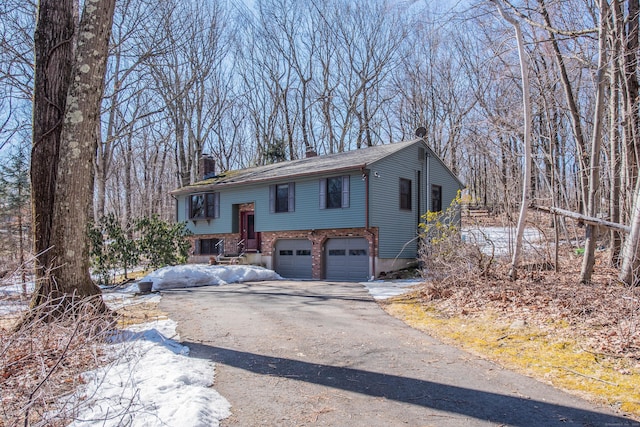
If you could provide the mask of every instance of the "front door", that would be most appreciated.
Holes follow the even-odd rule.
[[[255,216],[253,211],[243,211],[241,214],[241,238],[244,242],[244,249],[247,251],[257,251],[259,247],[259,233],[255,233]]]

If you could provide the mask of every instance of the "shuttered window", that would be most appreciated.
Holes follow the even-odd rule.
[[[269,189],[270,193],[269,192],[270,212],[272,213],[291,212],[295,212],[295,183],[290,183],[271,185]]]
[[[350,199],[350,183],[349,176],[339,176],[319,180],[319,205],[320,209],[324,209],[345,208],[349,207]]]

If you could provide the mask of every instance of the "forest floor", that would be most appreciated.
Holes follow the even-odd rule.
[[[509,260],[496,258],[484,276],[472,271],[454,275],[445,280],[427,281],[411,293],[382,302],[383,307],[391,314],[445,342],[456,345],[508,368],[542,380],[562,389],[633,415],[640,418],[640,291],[640,287],[623,286],[616,278],[617,270],[609,266],[608,253],[604,251],[597,252],[594,274],[590,284],[579,284],[581,260],[580,249],[560,245],[557,272],[550,260],[525,258],[518,280],[509,280],[507,275]],[[501,221],[485,219],[482,226],[500,225]],[[537,253],[551,254],[547,247]],[[545,236],[551,236],[548,230],[541,230]]]

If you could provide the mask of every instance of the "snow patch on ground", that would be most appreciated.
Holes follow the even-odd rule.
[[[413,287],[423,282],[421,279],[405,279],[404,280],[384,281],[376,281],[362,282],[361,284],[366,287],[368,291],[373,298],[379,300],[385,299],[404,294],[411,291]]]
[[[176,324],[173,320],[161,320],[132,327],[117,334],[113,338],[116,343],[111,350],[118,354],[114,363],[82,375],[86,385],[76,392],[74,398],[81,402],[88,402],[81,406],[72,426],[118,426],[122,425],[137,426],[162,425],[171,426],[219,426],[219,421],[231,415],[229,402],[212,388],[214,380],[214,362],[188,357],[189,349],[177,343]]]
[[[491,254],[493,250],[495,255],[507,255],[513,250],[516,234],[516,228],[493,226],[495,227],[479,227],[461,230],[462,241],[471,244],[477,245],[484,254]],[[534,248],[536,243],[543,240],[544,236],[538,228],[525,228],[523,238],[523,249],[529,249]]]
[[[149,281],[153,282],[153,290],[158,291],[175,288],[221,285],[232,283],[241,283],[250,281],[278,280],[282,279],[278,274],[271,270],[259,266],[243,265],[234,265],[226,266],[194,264],[169,267],[164,267],[149,274],[139,281]]]

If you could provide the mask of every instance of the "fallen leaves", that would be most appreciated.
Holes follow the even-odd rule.
[[[608,403],[613,407],[640,417],[640,391],[637,386],[640,381],[640,289],[622,285],[615,279],[617,271],[607,266],[604,252],[598,253],[593,281],[587,285],[578,283],[580,258],[567,247],[560,259],[559,271],[534,264],[523,267],[520,280],[511,281],[507,276],[508,266],[506,261],[496,261],[489,273],[482,277],[477,274],[463,274],[425,283],[412,294],[395,298],[382,303],[386,310],[415,327],[443,340],[500,363],[507,367],[552,383],[556,386],[594,400]]]

